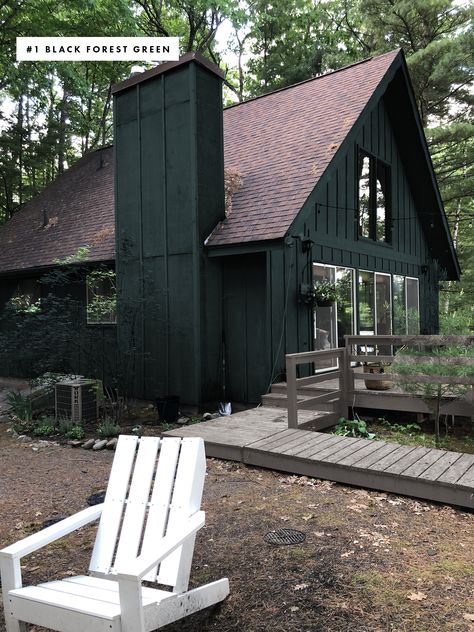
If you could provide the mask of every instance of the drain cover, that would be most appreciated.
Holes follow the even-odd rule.
[[[270,544],[279,545],[289,545],[298,544],[304,541],[306,536],[303,532],[293,529],[289,529],[285,528],[274,531],[269,532],[264,536],[264,540]]]

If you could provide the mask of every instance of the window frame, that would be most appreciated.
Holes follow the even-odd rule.
[[[86,324],[90,326],[112,326],[117,324],[117,302],[115,302],[114,320],[91,320],[89,307],[91,302],[90,299],[90,278],[93,273],[98,271],[90,270],[86,275],[85,282],[86,304]],[[112,282],[111,287],[112,289]],[[116,298],[116,292],[115,295]]]
[[[367,240],[379,244],[390,246],[392,242],[392,184],[391,165],[360,146],[357,146],[356,153],[356,176],[357,216],[357,238],[361,240]],[[364,158],[369,158],[369,172],[368,225],[369,226],[368,235],[362,234],[361,215],[361,207],[360,184],[362,173],[359,169],[360,161]],[[377,184],[380,167],[384,172],[385,186],[384,203],[385,216],[384,221],[384,231],[385,239],[377,239]]]

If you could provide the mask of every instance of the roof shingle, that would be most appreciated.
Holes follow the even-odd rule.
[[[242,187],[233,195],[231,214],[215,228],[207,241],[209,247],[282,238],[397,55],[397,50],[348,67],[228,108],[224,112],[225,166],[240,171],[243,177]],[[115,236],[113,164],[113,147],[108,147],[86,155],[48,186],[0,229],[0,273],[50,266],[54,261],[74,254],[80,246],[89,246],[88,261],[111,261],[115,256]]]
[[[394,51],[231,107],[224,111],[225,166],[237,170],[243,175],[243,185],[233,196],[231,214],[214,229],[207,243],[213,246],[272,239],[283,237],[310,193],[325,170],[399,52]]]

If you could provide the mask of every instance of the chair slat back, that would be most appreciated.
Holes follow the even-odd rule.
[[[181,442],[181,448],[171,500],[169,514],[165,533],[172,533],[191,515],[200,509],[204,484],[206,468],[204,445],[203,439],[183,438]],[[158,583],[175,587],[179,585],[179,590],[186,590],[188,583],[194,546],[194,538],[189,540],[187,545],[180,548],[162,561],[157,578]]]
[[[171,438],[163,438],[161,446],[161,451],[155,479],[159,481],[159,485],[155,485],[152,494],[146,529],[144,535],[142,547],[142,552],[151,554],[156,546],[156,540],[164,536],[167,527],[172,494],[174,486],[181,443]],[[145,579],[152,582],[156,581],[158,568],[154,568],[145,577]]]
[[[126,566],[127,560],[133,560],[142,553],[152,553],[166,534],[175,530],[182,522],[200,508],[205,474],[205,453],[202,439],[192,438],[166,438],[144,437],[139,440],[135,437],[121,436],[118,442],[89,571],[99,574],[111,574],[115,565]],[[174,552],[144,578],[171,586],[187,586],[194,540]]]
[[[120,436],[116,449],[104,503],[104,509],[102,513],[95,542],[89,569],[92,572],[107,574],[110,572],[120,527],[131,475],[135,460],[138,437],[126,436]]]

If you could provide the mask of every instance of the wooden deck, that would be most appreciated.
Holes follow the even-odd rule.
[[[303,429],[288,429],[285,410],[261,407],[202,423],[175,429],[164,434],[175,436],[199,436],[204,438],[207,456],[238,461],[247,464],[379,490],[470,508],[474,508],[474,455],[451,452],[443,450],[414,447],[372,440],[349,438]]]

